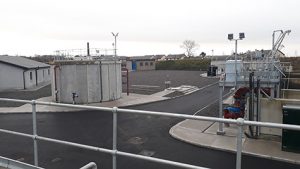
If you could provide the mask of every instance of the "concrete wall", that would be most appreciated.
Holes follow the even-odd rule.
[[[48,70],[50,70],[50,68],[40,68],[36,70],[34,69],[27,70],[24,72],[25,80],[25,85],[26,89],[30,88],[34,88],[37,85],[45,84],[49,82],[52,75],[48,74]],[[32,74],[32,78],[30,78],[30,74]],[[36,78],[37,76],[37,80]]]
[[[282,123],[282,117],[283,119],[282,112],[282,106],[287,104],[294,105],[300,105],[300,100],[296,100],[280,99],[274,99],[270,100],[266,98],[262,98],[261,101],[261,115],[260,117],[261,121],[265,122]],[[264,134],[274,135],[281,136],[282,134],[282,129],[269,128],[261,127],[261,133]]]
[[[24,88],[23,79],[23,69],[13,66],[6,64],[0,63],[0,91],[14,89],[22,89]]]
[[[36,86],[36,79],[35,70],[33,69],[31,70],[24,71],[26,72],[24,73],[25,79],[25,85],[26,89],[29,88],[33,88],[31,87]],[[32,75],[30,79],[30,74],[32,74]]]
[[[91,103],[105,101],[113,100],[117,99],[121,97],[122,88],[121,75],[121,63],[119,62],[115,63],[114,61],[102,61],[101,64],[78,64],[62,65],[56,68],[56,79],[54,72],[54,66],[52,66],[52,92],[53,100],[56,101],[66,103],[73,103],[72,94],[74,92],[79,96],[75,99],[77,103]],[[57,89],[57,99],[55,92]],[[56,85],[56,90],[54,89]]]
[[[51,68],[40,68],[37,70],[38,78],[38,84],[43,84],[41,83],[49,82],[51,80],[50,69]]]

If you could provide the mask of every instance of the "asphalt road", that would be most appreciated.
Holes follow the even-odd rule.
[[[118,150],[139,154],[148,155],[155,157],[182,162],[211,168],[230,169],[235,168],[235,154],[203,148],[184,143],[173,138],[169,134],[169,129],[181,120],[165,117],[160,117],[144,115],[124,114],[119,114],[118,119]],[[112,114],[108,112],[82,111],[84,112],[76,112],[38,113],[38,133],[42,136],[65,140],[74,142],[112,149]],[[79,168],[91,161],[95,161],[100,169],[111,169],[111,156],[106,154],[84,150],[72,147],[43,142],[39,142],[39,160],[40,166],[51,169],[72,169]],[[133,109],[149,110],[171,112],[185,114],[193,114],[198,110],[209,104],[214,102],[218,97],[217,84],[206,89],[199,91],[187,96],[171,100],[138,106],[132,106]],[[24,162],[33,163],[33,159],[32,140],[0,133],[0,155],[24,161]],[[10,115],[0,115],[0,128],[10,129],[16,131],[28,133],[32,133],[32,123],[31,114],[12,114]],[[300,166],[277,161],[258,158],[244,155],[242,161],[242,169],[265,168],[280,169],[299,168]],[[164,169],[177,168],[165,165],[122,157],[118,157],[118,169]],[[216,116],[218,107],[216,103],[198,115]]]

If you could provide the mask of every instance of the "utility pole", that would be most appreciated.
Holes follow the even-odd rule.
[[[119,33],[116,33],[116,34],[112,32],[111,32],[114,37],[114,42],[115,40],[114,45],[114,56],[116,59],[117,53],[117,37]]]

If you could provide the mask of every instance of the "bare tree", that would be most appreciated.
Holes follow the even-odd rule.
[[[205,58],[206,54],[205,52],[201,52],[200,55],[200,57]]]
[[[181,48],[185,49],[186,56],[190,57],[194,56],[195,49],[196,51],[198,47],[198,45],[195,41],[191,40],[185,40],[181,46]]]

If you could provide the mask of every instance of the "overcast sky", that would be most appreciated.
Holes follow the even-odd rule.
[[[245,32],[246,39],[239,41],[239,52],[257,49],[267,49],[271,48],[273,30],[281,29],[285,30],[292,29],[291,34],[284,39],[282,51],[291,56],[300,55],[300,15],[298,11],[300,6],[300,0],[179,0],[111,0],[107,1],[99,0],[84,0],[80,1],[72,0],[0,0],[0,54],[21,55],[46,54],[54,54],[54,50],[85,48],[86,42],[90,42],[90,46],[96,48],[112,48],[113,38],[111,32],[119,32],[117,46],[119,55],[134,55],[184,53],[180,45],[186,39],[194,40],[199,44],[198,53],[203,51],[210,55],[214,49],[214,54],[230,54],[234,49],[234,43],[227,40],[227,34]]]

